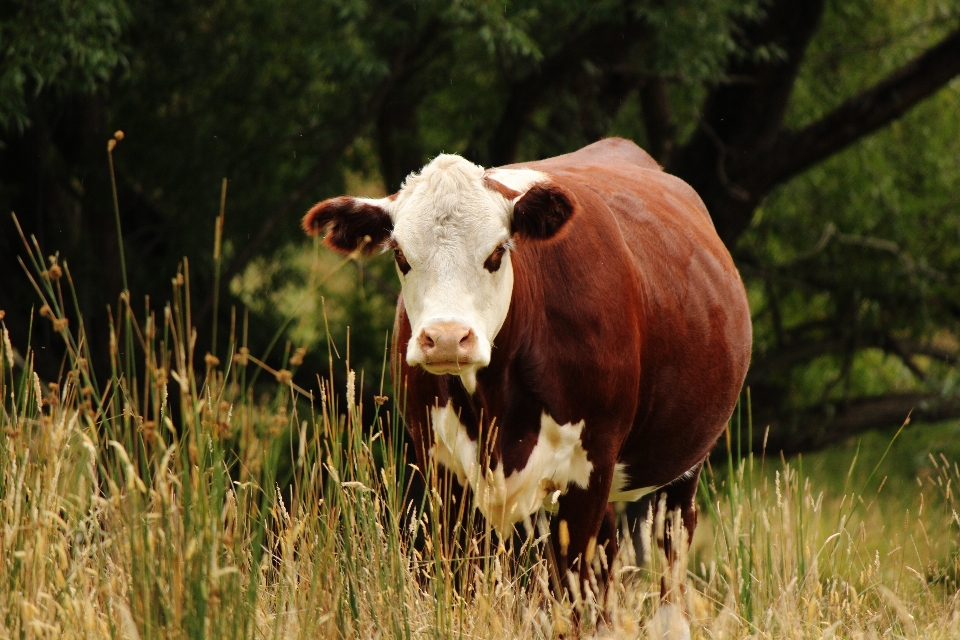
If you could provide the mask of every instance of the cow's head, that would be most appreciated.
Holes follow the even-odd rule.
[[[339,252],[372,251],[381,246],[394,252],[406,310],[413,330],[406,352],[407,363],[437,375],[452,374],[460,376],[468,390],[474,391],[477,371],[490,363],[492,344],[506,318],[512,295],[514,273],[510,256],[515,235],[544,240],[555,235],[574,212],[574,198],[542,172],[523,169],[496,169],[488,171],[456,155],[439,155],[418,174],[410,175],[398,193],[383,199],[340,197],[318,203],[303,217],[303,229],[310,235],[325,234],[326,245]]]

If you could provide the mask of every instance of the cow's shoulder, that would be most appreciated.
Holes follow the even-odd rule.
[[[622,138],[610,137],[593,143],[574,152],[537,161],[508,165],[500,168],[507,169],[528,169],[549,173],[580,170],[589,167],[601,167],[611,169],[619,169],[637,168],[661,171],[661,167],[647,152],[631,141]]]

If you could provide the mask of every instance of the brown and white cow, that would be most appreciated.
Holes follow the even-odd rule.
[[[552,520],[554,551],[564,573],[588,565],[598,545],[613,559],[616,531],[610,502],[634,500],[664,487],[669,510],[679,509],[689,536],[697,525],[694,498],[701,465],[734,409],[751,356],[751,322],[743,283],[700,198],[684,181],[665,173],[649,155],[628,140],[606,139],[564,156],[487,170],[455,155],[441,155],[407,180],[397,194],[381,199],[339,197],[316,204],[302,223],[309,235],[325,234],[326,245],[342,253],[385,246],[393,249],[402,286],[395,327],[400,371],[406,386],[405,420],[423,470],[432,458],[472,491],[480,511],[500,532],[551,504],[558,513]]]

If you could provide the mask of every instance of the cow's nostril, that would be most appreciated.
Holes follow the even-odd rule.
[[[473,330],[469,331],[461,338],[460,343],[461,346],[467,346],[473,337]]]
[[[433,350],[435,347],[435,341],[426,331],[422,331],[419,337],[419,344],[422,350],[425,352]]]

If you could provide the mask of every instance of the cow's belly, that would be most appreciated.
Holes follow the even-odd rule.
[[[628,466],[626,463],[616,463],[615,470],[609,498],[609,502],[634,502],[655,491],[659,487],[653,486],[637,487],[632,481]]]
[[[523,467],[506,476],[501,461],[493,469],[483,469],[479,462],[477,442],[469,437],[466,427],[460,421],[453,403],[430,409],[434,442],[429,453],[436,462],[453,472],[461,484],[472,489],[478,509],[498,530],[505,531],[521,520],[537,512],[543,506],[554,510],[560,497],[572,484],[584,488],[588,487],[593,466],[580,440],[585,421],[560,425],[546,412],[542,413],[538,440]]]

